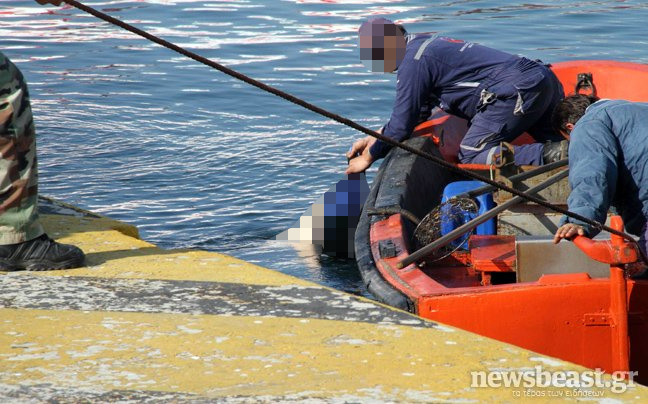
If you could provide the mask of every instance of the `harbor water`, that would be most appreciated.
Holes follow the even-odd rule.
[[[312,254],[273,240],[274,236],[289,227],[312,202],[343,177],[346,150],[361,134],[106,23],[69,6],[40,6],[32,0],[0,0],[0,49],[20,67],[28,80],[37,129],[41,193],[138,226],[143,239],[166,248],[196,248],[226,253],[295,276],[354,293],[365,294],[355,263]],[[410,32],[436,32],[548,62],[587,59],[604,59],[648,63],[644,24],[648,19],[648,2],[611,0],[570,2],[541,0],[525,3],[485,0],[430,1],[376,0],[181,0],[89,1],[83,3],[319,106],[375,129],[388,120],[395,92],[395,75],[370,73],[358,59],[356,29],[365,18],[381,16],[404,24]],[[377,164],[369,170],[369,179],[376,173]]]

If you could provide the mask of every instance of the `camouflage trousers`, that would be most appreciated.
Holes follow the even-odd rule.
[[[35,131],[27,86],[21,72],[6,56],[0,53],[0,245],[12,244],[30,240],[41,235],[44,231],[38,219],[38,190],[37,186],[38,180]]]

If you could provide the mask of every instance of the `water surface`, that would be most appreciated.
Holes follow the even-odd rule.
[[[19,65],[29,82],[39,139],[40,193],[137,225],[144,239],[166,248],[199,248],[227,253],[289,274],[348,291],[364,293],[355,264],[301,252],[269,239],[292,224],[311,203],[342,177],[345,164],[344,152],[360,134],[106,23],[71,7],[41,7],[33,1],[0,0],[0,49]],[[549,62],[582,59],[608,59],[648,63],[644,24],[648,19],[648,3],[637,1],[538,1],[525,3],[466,0],[459,1],[277,0],[159,0],[119,1],[85,1],[89,5],[165,39],[369,127],[380,127],[389,117],[395,89],[395,76],[368,72],[361,63],[355,45],[357,28],[366,17],[382,16],[405,24],[410,32],[437,32]]]

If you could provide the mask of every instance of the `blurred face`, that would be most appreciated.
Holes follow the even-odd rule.
[[[364,65],[370,70],[374,72],[383,72],[388,73],[396,70],[404,58],[406,42],[403,34],[396,25],[386,20],[371,20],[362,24],[359,31],[359,38],[360,58]]]

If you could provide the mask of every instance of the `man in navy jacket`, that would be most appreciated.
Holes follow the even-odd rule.
[[[514,147],[515,162],[519,165],[539,165],[560,159],[559,141],[563,139],[551,129],[551,115],[554,107],[564,96],[562,86],[550,69],[541,63],[465,41],[425,34],[406,35],[403,28],[385,19],[379,18],[366,21],[359,29],[361,59],[373,71],[393,72],[397,68],[397,94],[390,120],[381,130],[384,135],[399,141],[409,137],[415,126],[428,118],[433,107],[437,106],[449,113],[470,120],[470,127],[460,146],[459,160],[464,163],[491,164],[498,153],[501,142],[513,140],[525,131],[532,135],[539,143]],[[371,137],[357,140],[347,154],[349,158],[360,155],[351,160],[347,173],[365,171],[375,160],[386,156],[390,146]]]
[[[639,245],[646,253],[646,219],[648,215],[648,103],[637,103],[620,100],[599,100],[594,97],[582,95],[569,96],[557,106],[554,116],[555,125],[570,138],[569,153],[569,180],[572,190],[568,200],[568,210],[604,224],[610,206],[615,206],[623,219],[626,228],[630,233],[641,236]],[[556,232],[554,242],[558,242],[563,238],[570,238],[578,234],[593,237],[599,231],[571,218],[564,217],[562,226]]]

